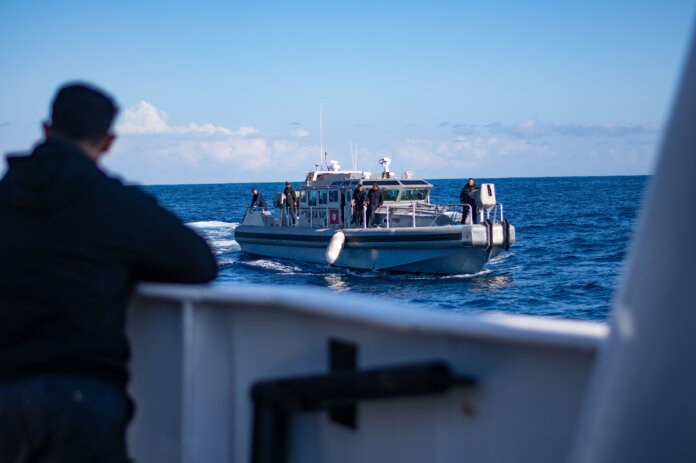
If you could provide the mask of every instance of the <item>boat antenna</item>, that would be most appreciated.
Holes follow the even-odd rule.
[[[319,112],[320,136],[320,164],[318,165],[321,165],[322,160],[322,156],[324,152],[323,143],[323,129],[322,104],[320,104]]]
[[[351,162],[353,166],[353,170],[355,170],[354,167],[353,152],[352,137],[349,137],[349,142],[351,158]]]
[[[352,170],[357,170],[357,143],[355,144],[355,148],[353,148],[352,139],[350,136],[349,140],[352,165]]]

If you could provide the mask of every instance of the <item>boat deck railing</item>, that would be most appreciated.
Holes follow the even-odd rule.
[[[415,227],[446,225],[454,225],[462,222],[466,210],[467,217],[471,218],[473,214],[472,207],[468,204],[449,204],[441,205],[418,202],[414,202],[409,204],[401,204],[393,205],[385,204],[376,210],[376,214],[384,214],[384,228],[393,228],[392,223],[392,219],[396,216],[402,218],[407,216],[410,220],[410,226]],[[503,204],[497,203],[492,209],[487,211],[479,208],[479,222],[483,222],[484,218],[490,219],[494,222],[504,220],[503,211]],[[367,217],[366,208],[363,208],[363,218],[362,223],[356,226],[346,228],[367,228]],[[417,220],[431,217],[430,221]],[[498,219],[498,208],[500,211],[500,219]],[[443,217],[448,218],[443,221]]]
[[[376,214],[380,220],[379,225],[383,228],[424,227],[460,224],[463,217],[467,217],[470,224],[473,213],[472,207],[468,204],[449,204],[441,205],[422,202],[412,202],[405,204],[386,204],[376,209]],[[278,215],[273,215],[272,210],[268,208],[248,207],[245,213],[245,219],[249,212],[263,212],[263,225],[290,227],[297,226],[300,220],[308,222],[304,225],[312,228],[341,227],[341,207],[327,205],[306,207],[298,210],[299,216],[292,225],[284,208],[280,208]],[[479,207],[478,223],[487,219],[495,222],[504,220],[504,212],[502,203],[497,203],[489,210],[485,210]],[[368,228],[368,219],[367,208],[363,206],[361,219],[358,224],[353,223],[353,211],[352,207],[348,217],[343,217],[343,228]],[[398,218],[399,226],[394,225],[394,218]]]

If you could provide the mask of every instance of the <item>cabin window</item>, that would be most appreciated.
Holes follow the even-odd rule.
[[[319,204],[327,204],[328,192],[326,191],[319,191]]]
[[[331,203],[335,203],[339,202],[339,191],[337,190],[330,190],[329,193],[329,202]]]
[[[398,196],[399,190],[393,189],[389,190],[382,190],[383,192],[383,197],[384,201],[396,201]]]
[[[402,191],[401,200],[406,201],[421,201],[426,200],[428,193],[428,189],[407,189]]]
[[[306,191],[302,190],[301,192],[300,190],[300,203],[303,204],[307,204],[307,196]]]
[[[316,206],[317,204],[317,191],[310,191],[309,194],[309,206]]]

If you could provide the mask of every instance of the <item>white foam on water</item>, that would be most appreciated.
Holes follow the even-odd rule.
[[[207,229],[216,228],[235,228],[240,224],[237,222],[231,222],[233,223],[218,221],[201,221],[197,222],[186,223],[189,226],[195,228],[203,228]]]
[[[282,273],[293,274],[297,274],[303,270],[299,267],[285,264],[277,261],[261,259],[261,260],[250,261],[244,262],[245,265],[262,269]]]
[[[235,247],[241,249],[241,248],[238,243],[234,240],[215,240],[213,241],[212,242],[213,246],[218,247]]]
[[[507,260],[512,256],[514,256],[514,253],[508,252],[501,254],[493,258],[488,261],[489,264],[497,264],[503,262]]]
[[[494,272],[496,270],[486,269],[473,274],[463,274],[447,275],[443,275],[439,277],[445,279],[450,278],[454,278],[452,279],[461,278],[468,279],[485,275],[489,274]]]

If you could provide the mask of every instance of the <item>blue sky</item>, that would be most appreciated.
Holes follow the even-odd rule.
[[[561,2],[555,1],[411,2],[115,2],[37,1],[0,3],[0,152],[27,151],[40,137],[39,124],[47,117],[49,102],[59,84],[75,79],[89,81],[113,93],[122,109],[117,125],[119,139],[103,166],[131,181],[149,184],[298,180],[319,161],[319,104],[323,107],[324,145],[330,157],[351,168],[349,138],[358,145],[358,169],[377,171],[380,156],[392,157],[394,171],[414,170],[418,176],[432,178],[650,174],[695,18],[695,1],[659,1]]]

